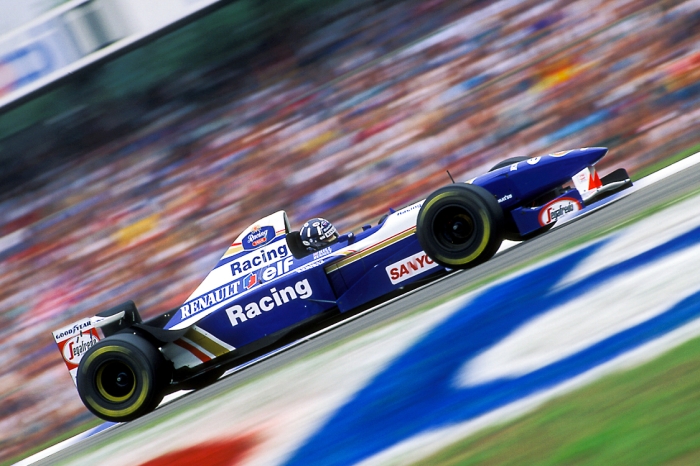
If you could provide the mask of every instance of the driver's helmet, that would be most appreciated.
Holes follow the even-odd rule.
[[[309,248],[315,249],[317,250],[333,243],[338,239],[338,233],[335,227],[329,221],[322,218],[313,218],[306,222],[301,228],[300,235],[303,245]]]

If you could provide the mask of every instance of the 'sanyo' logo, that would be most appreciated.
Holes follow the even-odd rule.
[[[255,226],[249,234],[244,237],[242,241],[242,245],[245,250],[255,249],[267,243],[275,237],[275,232],[274,228],[270,226],[263,227],[259,227]]]
[[[438,266],[425,252],[421,251],[418,253],[387,266],[385,269],[388,275],[392,285],[402,282],[433,268]]]
[[[578,200],[573,198],[562,198],[551,202],[542,207],[539,216],[539,223],[543,226],[554,222],[560,218],[568,214],[581,210],[582,206]]]

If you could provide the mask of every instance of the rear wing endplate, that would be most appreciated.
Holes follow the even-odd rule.
[[[53,332],[53,336],[65,363],[71,375],[73,382],[77,384],[76,380],[78,367],[80,361],[87,350],[97,343],[101,338],[90,318],[85,318]]]

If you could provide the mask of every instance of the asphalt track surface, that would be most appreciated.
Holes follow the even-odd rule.
[[[537,260],[560,251],[565,246],[584,241],[592,235],[615,227],[646,212],[652,207],[661,205],[693,193],[700,188],[700,164],[696,164],[649,186],[644,187],[595,211],[554,229],[539,237],[517,245],[500,253],[489,261],[473,269],[452,274],[400,298],[378,307],[325,333],[229,376],[206,388],[189,394],[161,407],[148,415],[132,422],[115,426],[41,460],[33,464],[47,465],[68,460],[75,454],[89,450],[97,445],[107,443],[115,436],[139,429],[157,422],[173,411],[187,410],[190,405],[217,395],[253,378],[269,372],[343,339],[367,329],[410,312],[418,307],[451,294],[461,288]]]

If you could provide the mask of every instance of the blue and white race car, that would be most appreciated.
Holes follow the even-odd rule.
[[[332,224],[320,218],[307,222],[300,231],[293,231],[283,210],[257,221],[240,234],[202,283],[180,307],[144,323],[131,301],[53,332],[54,336],[86,407],[102,419],[128,422],[154,409],[166,394],[180,389],[195,388],[215,380],[228,368],[271,348],[292,331],[302,332],[318,321],[361,307],[423,280],[458,269],[466,269],[486,261],[497,252],[503,240],[525,240],[549,230],[560,217],[583,210],[594,201],[632,185],[625,169],[619,169],[601,179],[593,166],[607,153],[607,148],[584,148],[537,157],[506,159],[485,174],[464,183],[453,183],[437,190],[427,198],[386,215],[375,225],[365,225],[360,233],[338,235]]]

